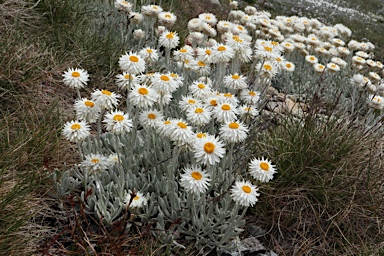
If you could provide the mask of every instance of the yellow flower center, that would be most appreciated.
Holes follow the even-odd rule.
[[[94,107],[94,102],[90,101],[85,101],[84,104],[85,105],[88,107]]]
[[[102,92],[101,90],[102,94],[106,95],[111,96],[112,94],[110,91],[106,90],[102,90]]]
[[[205,85],[201,83],[197,85],[199,89],[204,89],[205,87]]]
[[[124,120],[124,116],[119,114],[115,114],[117,115],[114,115],[113,120],[118,121],[120,122]]]
[[[209,154],[213,153],[215,148],[215,145],[213,143],[209,142],[208,142],[206,143],[205,143],[204,147],[204,151],[208,153]]]
[[[199,172],[192,172],[191,175],[193,179],[197,180],[201,180],[202,178],[202,174]]]
[[[226,49],[226,47],[224,46],[220,46],[216,49],[219,51],[225,51]]]
[[[204,109],[202,108],[196,108],[195,113],[200,114],[204,112]]]
[[[315,59],[315,57],[311,56],[309,59],[312,61],[316,60]]]
[[[287,63],[286,66],[287,68],[291,68],[293,66],[289,63]]]
[[[269,52],[272,52],[273,48],[268,46],[264,46],[264,49]]]
[[[280,57],[276,57],[276,61],[279,62],[283,61],[282,60]]]
[[[142,95],[147,95],[148,94],[148,90],[145,88],[142,87],[138,89],[138,93]]]
[[[248,94],[252,96],[256,96],[256,93],[252,91],[249,91]]]
[[[206,66],[204,62],[199,61],[197,64],[198,64],[198,66],[202,67]]]
[[[229,128],[234,129],[238,129],[239,128],[239,124],[235,122],[231,122],[230,124],[229,122],[229,126],[228,124]]]
[[[210,103],[210,105],[215,106],[217,106],[217,101],[215,100],[211,100]]]
[[[94,159],[91,159],[91,162],[95,164],[96,164],[100,162],[100,160],[96,158],[92,158]]]
[[[183,48],[184,49],[180,49],[180,52],[185,53],[187,52],[187,50]]]
[[[207,49],[206,51],[205,49],[205,53],[208,55],[211,55],[211,50]]]
[[[187,125],[186,124],[182,122],[178,122],[177,125],[178,126],[183,129],[186,129],[187,127]]]
[[[167,34],[166,37],[168,39],[173,39],[174,37],[174,33],[171,32]]]
[[[128,74],[127,74],[123,76],[125,77],[123,78],[127,79],[131,79],[132,77]]]
[[[211,17],[210,16],[206,16],[205,19],[206,20],[211,20]]]
[[[135,200],[139,200],[141,198],[137,195],[132,199]]]
[[[272,41],[271,44],[275,46],[278,46],[280,44],[278,42]]]
[[[264,64],[263,67],[264,69],[268,71],[272,71],[272,66],[268,64]]]
[[[81,125],[77,123],[76,123],[72,125],[71,128],[73,130],[80,130],[81,129]]]
[[[177,78],[179,76],[177,74],[171,73],[170,76],[174,78]]]
[[[192,104],[191,105],[196,103],[195,100],[191,99],[189,99],[188,102],[188,104]]]
[[[207,135],[204,133],[199,133],[195,135],[199,138],[205,138]]]
[[[223,104],[221,108],[222,110],[227,111],[231,109],[230,105],[226,104]]]
[[[171,123],[171,121],[168,120],[163,123],[166,125],[172,124]]]
[[[160,79],[164,81],[168,81],[171,79],[169,77],[165,75],[161,75],[160,78]]]
[[[319,65],[318,68],[320,69],[324,69],[324,66],[323,65]]]
[[[287,47],[291,47],[291,44],[289,43],[283,44]]]
[[[226,93],[224,94],[223,95],[223,96],[228,98],[232,98],[232,94],[230,93]]]
[[[149,113],[148,116],[149,119],[156,119],[156,115],[153,113]]]
[[[265,171],[268,171],[269,169],[269,164],[265,162],[261,162],[260,164],[260,168]]]
[[[244,185],[243,187],[242,185],[242,190],[246,193],[248,194],[251,193],[252,190],[251,187],[247,186],[249,185]]]
[[[238,29],[242,31],[243,30],[245,29],[241,26],[237,26]]]
[[[231,76],[232,78],[232,79],[236,80],[240,78],[241,77],[237,74],[235,74]]]
[[[139,60],[139,58],[135,56],[130,56],[129,59],[131,62],[138,62]]]
[[[164,17],[168,19],[171,19],[173,17],[169,14],[165,14],[165,16]]]
[[[148,52],[146,53],[153,53],[153,51],[154,50],[150,49],[145,50]]]
[[[76,78],[80,76],[80,73],[76,71],[72,72],[72,77],[75,77]]]

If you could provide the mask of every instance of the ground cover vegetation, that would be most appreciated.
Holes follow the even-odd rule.
[[[67,1],[47,0],[35,1],[7,0],[0,3],[1,22],[0,27],[2,56],[0,60],[1,110],[0,249],[1,255],[215,255],[239,250],[237,241],[255,235],[268,248],[281,255],[378,255],[383,252],[383,115],[384,103],[383,64],[375,53],[378,49],[368,40],[353,39],[353,30],[341,22],[329,23],[304,15],[272,14],[243,2],[223,2],[167,1],[154,3],[146,1]],[[190,13],[182,5],[189,5],[194,11]],[[265,230],[256,234],[251,228]]]

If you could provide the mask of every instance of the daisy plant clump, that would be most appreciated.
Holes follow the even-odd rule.
[[[116,12],[130,16],[127,37],[138,40],[125,50],[117,49],[121,55],[116,61],[120,70],[114,70],[117,83],[106,88],[97,88],[88,95],[79,90],[75,106],[76,120],[68,122],[63,130],[64,137],[72,143],[77,144],[81,159],[80,163],[67,170],[57,182],[57,189],[61,195],[78,194],[86,211],[109,226],[123,219],[127,212],[136,216],[135,221],[127,221],[125,229],[137,230],[137,223],[147,224],[154,235],[173,248],[186,248],[191,242],[201,251],[215,249],[219,251],[235,246],[232,240],[239,236],[245,224],[244,217],[248,207],[256,206],[262,192],[259,188],[282,173],[279,162],[267,152],[255,151],[251,146],[259,132],[272,122],[261,122],[269,113],[259,111],[268,107],[267,102],[284,98],[284,104],[290,108],[280,112],[302,118],[309,112],[347,121],[346,110],[357,119],[366,112],[365,127],[367,131],[381,120],[383,112],[383,87],[381,81],[383,65],[366,53],[368,44],[350,41],[344,27],[326,25],[316,19],[304,20],[297,17],[272,16],[249,7],[244,11],[232,10],[227,20],[218,20],[213,13],[203,13],[188,22],[186,39],[171,29],[178,17],[156,4],[138,6],[128,1],[115,1]],[[71,88],[80,89],[92,80],[84,70],[69,68],[64,74],[63,83]],[[332,111],[325,109],[335,100],[334,95],[339,95]]]

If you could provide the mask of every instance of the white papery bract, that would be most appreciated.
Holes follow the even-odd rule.
[[[151,64],[153,64],[157,62],[159,58],[158,52],[157,50],[150,47],[145,47],[139,51],[140,56],[144,59],[146,63]]]
[[[211,113],[209,109],[201,105],[196,105],[189,108],[186,113],[187,119],[193,124],[198,126],[202,126],[209,123],[211,120]]]
[[[145,197],[143,193],[138,191],[133,193],[132,191],[129,191],[125,197],[123,202],[125,206],[131,208],[140,208],[147,204],[148,199]],[[133,196],[134,196],[132,199],[130,198]]]
[[[109,110],[115,108],[118,104],[118,98],[120,98],[120,95],[116,94],[115,93],[108,90],[100,90],[98,89],[92,93],[91,96],[92,100],[102,109],[107,109]]]
[[[124,55],[121,56],[119,60],[119,65],[121,69],[125,72],[129,74],[139,74],[144,72],[146,67],[146,64],[143,58],[138,54],[133,52],[129,52]]]
[[[163,32],[159,38],[159,45],[170,49],[177,47],[179,43],[180,39],[176,32],[172,32],[166,31],[164,33]]]
[[[146,110],[142,112],[139,116],[139,121],[142,126],[146,128],[152,127],[153,128],[157,128],[159,124],[159,123],[163,121],[163,116],[160,111],[153,109],[155,110]]]
[[[114,5],[117,10],[125,13],[130,13],[132,10],[132,3],[129,2],[124,0],[115,0]]]
[[[377,95],[369,95],[368,100],[368,105],[373,108],[376,109],[380,110],[384,109],[384,97]]]
[[[205,83],[201,81],[195,80],[189,87],[189,93],[190,91],[192,95],[199,99],[202,99],[209,95],[211,92],[211,86],[209,83]]]
[[[121,111],[112,111],[114,112],[110,112],[105,115],[105,119],[103,121],[105,124],[106,130],[113,133],[119,134],[131,131],[132,127],[132,121],[133,120],[129,119],[128,114],[125,113]]]
[[[137,76],[130,74],[126,72],[123,72],[123,74],[120,74],[116,75],[116,80],[115,80],[118,87],[123,90],[128,90],[133,86],[138,83],[138,81]]]
[[[84,121],[68,121],[64,126],[62,133],[65,137],[68,140],[72,142],[79,142],[83,140],[89,136],[90,134],[90,126]]]
[[[64,72],[63,77],[63,81],[65,85],[70,87],[71,88],[75,88],[80,89],[84,87],[87,83],[89,80],[89,76],[86,70],[75,68],[76,69],[70,68],[68,70]]]
[[[206,171],[197,166],[192,166],[190,167],[184,168],[184,172],[181,176],[180,180],[180,184],[187,192],[191,192],[197,194],[204,193],[207,191],[211,181],[209,173]]]
[[[254,158],[249,164],[249,172],[252,176],[253,178],[258,180],[262,182],[268,182],[273,179],[273,175],[277,172],[275,167],[269,160],[262,157],[261,159]]]
[[[257,91],[251,91],[246,89],[241,91],[240,98],[245,104],[252,105],[256,105],[259,101],[261,93]]]
[[[132,89],[129,93],[128,96],[131,103],[135,106],[141,108],[147,108],[153,106],[154,104],[158,99],[159,95],[155,90],[148,86],[137,84]]]
[[[219,132],[220,137],[225,141],[229,143],[237,143],[243,141],[248,135],[248,129],[242,122],[238,122],[234,121],[233,122],[229,122],[221,126]]]
[[[171,73],[165,73],[163,74],[159,73],[155,73],[152,77],[152,81],[153,87],[154,89],[160,92],[167,93],[171,93],[175,91],[179,86],[180,85],[177,80],[173,77]]]
[[[88,174],[93,174],[101,172],[107,170],[110,165],[109,164],[108,158],[103,155],[99,154],[95,154],[91,153],[92,154],[85,155],[85,159],[81,162],[80,166],[84,169],[90,173]]]
[[[244,89],[248,87],[246,80],[246,77],[237,73],[233,73],[235,74],[225,76],[223,82],[224,80],[224,86],[230,89],[238,90],[240,89]]]
[[[76,113],[76,118],[80,120],[83,120],[89,123],[91,123],[96,122],[100,112],[100,108],[99,106],[95,104],[95,102],[86,98],[83,98],[79,100],[76,100],[74,104],[74,108]]]
[[[170,138],[174,141],[179,141],[185,143],[189,143],[191,140],[193,136],[193,134],[191,126],[188,126],[188,125],[185,121],[181,119],[176,119],[172,124],[171,132],[170,134]]]
[[[224,63],[228,62],[234,57],[235,53],[235,52],[230,46],[223,44],[218,44],[218,45],[212,48],[212,55],[211,59],[213,63]]]
[[[253,206],[258,200],[258,196],[261,195],[257,192],[258,188],[250,182],[246,181],[242,180],[244,181],[238,181],[232,186],[231,191],[231,196],[234,201],[242,206],[246,207]]]
[[[210,137],[207,136],[207,137],[199,139],[195,139],[194,148],[194,155],[197,162],[208,165],[213,165],[219,162],[223,157],[225,153],[224,143],[214,136]]]
[[[234,106],[228,103],[221,103],[223,104],[219,104],[217,107],[213,108],[212,114],[213,112],[213,117],[220,123],[226,123],[237,119],[237,115],[238,111]]]

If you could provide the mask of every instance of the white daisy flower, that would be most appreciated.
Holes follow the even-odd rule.
[[[316,73],[323,73],[325,69],[325,66],[319,63],[317,63],[313,65],[314,69]]]
[[[215,25],[217,23],[217,19],[215,15],[211,13],[202,13],[197,17],[200,19],[204,22],[205,22],[211,25]]]
[[[145,61],[147,63],[150,65],[156,63],[158,61],[159,57],[158,52],[157,50],[150,47],[145,47],[139,51],[139,54]]]
[[[196,61],[196,66],[195,64],[192,68],[192,71],[196,72],[197,74],[201,76],[205,76],[209,74],[211,70],[209,64],[202,61]]]
[[[201,100],[191,95],[188,95],[184,96],[184,94],[179,102],[179,106],[181,110],[186,111],[192,107],[196,106],[201,104]]]
[[[132,74],[126,73],[128,72],[123,72],[123,74],[120,74],[116,75],[116,80],[115,80],[118,87],[123,90],[129,90],[131,85],[131,87],[138,83],[138,80],[136,76]]]
[[[186,45],[178,50],[174,50],[173,53],[174,56],[173,57],[175,61],[179,62],[183,62],[186,60],[192,60],[193,58],[193,48],[187,45]]]
[[[337,47],[337,51],[338,51],[340,55],[345,56],[349,55],[350,54],[350,50],[348,48],[344,47]]]
[[[212,55],[211,59],[213,63],[223,63],[228,62],[234,57],[235,53],[235,52],[231,47],[224,44],[219,44],[212,48]]]
[[[159,13],[163,11],[163,8],[158,5],[145,5],[147,6],[142,6],[141,9],[142,14],[144,15],[157,17]]]
[[[144,85],[136,84],[129,93],[128,96],[130,102],[135,106],[141,108],[147,108],[153,106],[154,104],[158,99],[159,95],[155,90],[148,86]]]
[[[167,93],[171,93],[175,91],[179,86],[179,84],[177,80],[173,78],[172,74],[170,73],[163,74],[159,73],[155,73],[152,77],[152,81],[153,87],[154,89],[160,92]]]
[[[141,29],[135,29],[133,32],[133,38],[137,40],[144,39],[145,37],[145,32]]]
[[[210,137],[207,136],[206,138],[196,139],[194,145],[194,155],[196,159],[197,162],[208,165],[213,165],[219,162],[223,157],[225,153],[224,143],[222,142],[217,138],[213,137],[214,136]]]
[[[171,132],[170,136],[173,141],[179,141],[187,143],[189,143],[192,138],[193,134],[191,126],[187,126],[189,125],[184,121],[185,120],[179,119],[173,122],[172,132]]]
[[[327,69],[331,71],[332,72],[336,72],[340,71],[340,66],[332,62],[331,62],[327,64]]]
[[[254,117],[258,116],[259,112],[255,106],[245,105],[243,105],[238,108],[240,117],[243,120],[253,119]]]
[[[238,110],[232,105],[228,103],[222,103],[213,109],[212,113],[214,118],[220,123],[225,123],[236,120],[237,118]]]
[[[134,208],[141,208],[146,205],[148,200],[144,195],[143,193],[138,191],[136,192],[128,191],[128,192],[123,201],[125,207]],[[134,197],[131,199],[132,195]]]
[[[142,126],[146,128],[152,127],[153,128],[157,128],[159,124],[159,123],[163,121],[163,115],[158,111],[154,109],[155,110],[147,110],[142,112],[139,116],[139,121]]]
[[[169,119],[162,122],[158,122],[157,131],[160,135],[165,136],[169,138],[171,138],[171,136],[177,122],[177,120],[175,119]]]
[[[283,70],[289,72],[293,72],[295,70],[295,66],[292,62],[286,61],[285,61],[281,63],[281,66]]]
[[[205,63],[212,63],[212,48],[208,47],[203,47],[205,48],[198,47],[200,48],[196,48],[195,52],[196,50],[197,61],[201,61]]]
[[[253,206],[258,200],[259,193],[257,193],[258,189],[258,188],[251,183],[252,182],[242,180],[244,181],[238,181],[232,186],[231,191],[231,196],[234,201],[242,206],[246,207]]]
[[[112,109],[118,105],[118,98],[121,96],[117,94],[108,90],[101,90],[97,89],[97,90],[92,93],[91,92],[91,97],[93,101],[94,101],[96,105],[100,106],[100,108],[105,109]]]
[[[368,98],[368,105],[373,108],[380,110],[384,109],[384,97],[377,95],[370,95]]]
[[[315,64],[318,63],[318,58],[315,56],[311,55],[307,55],[306,57],[305,55],[305,61],[306,61],[311,64]]]
[[[72,142],[78,142],[83,140],[89,136],[90,134],[90,126],[84,121],[70,121],[65,123],[62,133],[66,139]]]
[[[109,166],[113,166],[117,164],[118,164],[119,160],[118,155],[117,153],[113,153],[109,155],[108,154],[107,159]]]
[[[121,69],[125,72],[129,74],[137,74],[145,72],[146,64],[143,58],[138,54],[133,52],[129,52],[119,58],[119,65]]]
[[[192,166],[188,168],[184,168],[184,172],[181,176],[180,180],[180,184],[187,192],[191,192],[197,194],[204,193],[207,191],[211,181],[209,173],[206,171],[197,166]]]
[[[189,108],[186,113],[187,119],[193,124],[198,126],[202,126],[209,123],[211,120],[211,113],[208,109],[201,105],[196,105],[194,106]]]
[[[71,88],[75,88],[80,89],[84,87],[87,83],[89,80],[89,76],[86,70],[75,68],[76,69],[70,68],[68,70],[64,72],[63,77],[63,81],[65,85],[70,87]]]
[[[180,39],[176,32],[172,32],[166,31],[164,33],[163,32],[159,38],[159,45],[170,49],[177,47],[179,43]]]
[[[228,92],[227,93],[223,93],[222,96],[223,97],[220,97],[219,103],[228,103],[232,105],[232,106],[236,108],[239,102],[239,100],[232,94]]]
[[[243,90],[242,90],[240,94],[240,98],[245,104],[250,105],[256,105],[259,101],[261,93],[257,91],[251,91],[247,89]]]
[[[234,122],[229,122],[221,126],[219,132],[220,137],[225,141],[229,143],[235,143],[243,141],[247,136],[249,131],[247,127],[242,123],[241,122],[233,121]]]
[[[131,131],[132,127],[132,121],[133,120],[129,119],[128,114],[125,113],[121,111],[112,111],[106,114],[105,113],[105,117],[103,121],[105,124],[106,130],[110,132],[119,134]]]
[[[237,73],[233,73],[235,74],[225,76],[223,82],[224,82],[224,86],[230,89],[238,90],[247,88],[248,86],[246,82],[246,77]]]
[[[342,68],[346,67],[347,63],[347,62],[342,59],[338,57],[333,57],[332,59],[331,57],[331,62],[332,62],[338,65]]]
[[[256,159],[258,158],[253,159],[249,164],[249,171],[253,178],[258,180],[262,182],[268,182],[273,179],[273,175],[277,172],[275,167],[269,160],[262,157],[261,159]]]
[[[190,32],[195,31],[201,31],[201,27],[203,23],[204,22],[200,19],[198,18],[194,18],[190,20],[189,19],[187,26],[187,27]]]
[[[119,11],[121,11],[125,13],[130,13],[132,11],[132,7],[133,7],[131,3],[124,0],[115,0],[114,4],[115,8]]]
[[[258,63],[255,68],[257,72],[260,72],[260,76],[266,78],[271,79],[277,74],[278,70],[278,69],[272,62],[266,61],[262,63]]]
[[[84,120],[89,123],[91,123],[96,122],[99,116],[100,110],[99,106],[96,105],[95,102],[86,98],[83,98],[79,100],[76,100],[74,104],[74,108],[76,113],[76,118],[80,120]]]
[[[84,168],[87,171],[91,173],[101,172],[107,170],[109,166],[109,163],[108,158],[100,154],[92,154],[92,153],[88,155],[85,155],[85,159],[80,163],[80,166]]]
[[[160,12],[158,15],[158,19],[160,24],[162,25],[169,26],[173,25],[176,21],[177,19],[176,15],[170,12]]]
[[[202,82],[203,81],[195,80],[189,87],[189,92],[195,97],[199,99],[202,99],[209,95],[212,91],[211,90],[211,84]]]

